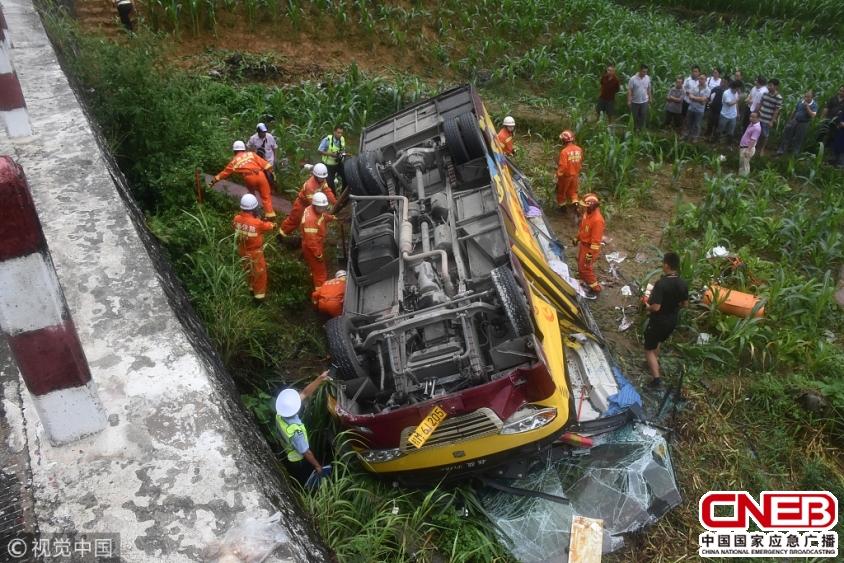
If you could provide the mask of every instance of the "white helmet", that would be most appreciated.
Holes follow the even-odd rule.
[[[326,165],[322,163],[319,163],[312,167],[312,174],[316,177],[322,179],[327,178],[328,174]]]
[[[503,125],[506,126],[515,126],[516,124],[514,118],[510,116],[508,116],[504,118]]]
[[[298,412],[302,403],[299,392],[293,389],[285,389],[278,395],[275,406],[277,412],[280,416],[288,418],[295,416]]]
[[[262,132],[266,132],[267,130],[267,128],[265,124],[263,123],[258,123],[256,127],[256,131]]]
[[[344,270],[338,270],[335,275],[336,278],[345,277],[347,276],[347,272]]]
[[[243,195],[240,202],[240,206],[242,210],[250,211],[256,209],[258,206],[258,199],[252,194],[247,194]]]
[[[323,192],[318,192],[313,196],[312,205],[318,207],[326,207],[330,204],[327,197]]]
[[[243,141],[237,140],[239,141],[235,141],[233,145],[232,150],[236,152],[241,151],[245,151],[246,147]]]

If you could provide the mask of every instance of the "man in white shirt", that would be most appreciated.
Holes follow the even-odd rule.
[[[730,83],[729,88],[722,94],[722,104],[717,128],[714,137],[714,141],[717,142],[720,135],[723,134],[732,137],[734,133],[738,114],[737,109],[741,96],[742,83],[737,79]]]
[[[699,66],[696,65],[691,68],[691,75],[685,79],[683,85],[684,95],[682,107],[682,115],[683,135],[686,134],[685,128],[688,110],[690,103],[689,93],[692,89],[697,87],[699,82],[700,70]]]
[[[247,148],[252,148],[256,153],[267,161],[270,165],[274,165],[278,155],[278,146],[273,136],[267,132],[267,128],[264,123],[259,123],[256,127],[256,133],[250,137],[247,143]]]
[[[742,117],[742,127],[745,131],[750,121],[750,114],[758,111],[759,105],[761,101],[763,94],[767,92],[767,80],[764,76],[760,75],[755,78],[753,87],[745,98],[745,102],[744,113]]]
[[[631,110],[634,121],[634,132],[638,132],[645,126],[647,119],[649,105],[653,103],[653,99],[650,79],[648,75],[648,66],[643,64],[640,68],[639,72],[631,77],[628,83],[627,103]]]

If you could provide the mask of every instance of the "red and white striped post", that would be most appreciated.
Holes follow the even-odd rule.
[[[10,137],[19,137],[31,135],[32,130],[21,87],[11,59],[11,48],[6,21],[0,6],[0,117],[3,121],[7,132]]]
[[[28,389],[32,395],[40,419],[54,446],[68,443],[106,428],[107,419],[56,274],[38,216],[22,170],[9,156],[0,156],[0,209],[4,210],[0,225],[0,324]]]

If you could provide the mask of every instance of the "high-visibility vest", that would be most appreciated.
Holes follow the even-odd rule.
[[[345,141],[344,137],[340,137],[339,145],[335,144],[335,139],[333,134],[327,137],[328,141],[328,145],[327,152],[334,153],[345,149]],[[335,157],[323,155],[322,159],[323,163],[329,166],[333,166],[338,164],[338,160]]]
[[[289,461],[294,463],[302,460],[305,457],[295,449],[292,444],[292,438],[297,431],[301,431],[307,442],[308,438],[307,431],[303,424],[286,422],[282,416],[277,414],[276,420],[287,455]]]

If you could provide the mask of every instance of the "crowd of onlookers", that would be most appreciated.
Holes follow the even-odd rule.
[[[708,76],[700,71],[700,67],[693,66],[688,77],[677,77],[665,98],[663,128],[677,133],[681,139],[696,143],[703,140],[719,143],[738,143],[740,147],[740,173],[748,174],[750,160],[757,151],[764,157],[771,133],[783,108],[790,110],[776,156],[781,156],[788,152],[796,155],[801,152],[811,121],[817,117],[822,121],[819,131],[818,139],[832,155],[830,162],[839,168],[844,169],[844,84],[829,98],[825,106],[820,109],[813,90],[808,90],[793,105],[786,103],[779,90],[780,80],[759,75],[755,77],[752,87],[748,90],[742,71],[736,70],[730,78],[722,75],[722,69],[715,67]],[[655,102],[647,65],[641,65],[638,72],[627,81],[627,102],[633,119],[634,131],[640,131],[646,127],[649,110]],[[614,120],[616,95],[621,91],[621,82],[611,65],[600,79],[601,90],[597,104],[597,115],[605,114],[610,123]]]

